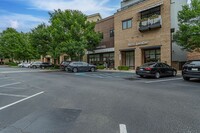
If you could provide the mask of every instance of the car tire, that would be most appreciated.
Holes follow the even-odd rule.
[[[184,77],[182,78],[186,81],[189,81],[191,79],[188,77]]]
[[[155,73],[155,78],[158,79],[160,78],[160,73],[158,72]]]
[[[34,66],[32,67],[35,69],[38,67]]]
[[[67,73],[68,71],[67,67],[66,66],[64,69]]]
[[[75,73],[79,71],[78,70],[77,68],[73,68],[73,70],[71,70]]]
[[[93,66],[90,70],[91,72],[95,72],[95,68]]]
[[[177,74],[177,72],[175,71],[174,72],[173,70],[172,75],[174,78]]]
[[[138,75],[142,78],[145,76],[142,75]]]

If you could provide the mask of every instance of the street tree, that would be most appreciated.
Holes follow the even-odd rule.
[[[38,25],[36,28],[32,29],[29,35],[29,38],[30,42],[34,49],[36,49],[35,54],[38,54],[43,56],[44,57],[48,54],[49,50],[49,47],[51,43],[50,33],[47,25],[43,23],[43,24]]]
[[[11,28],[8,28],[2,32],[0,41],[1,53],[5,56],[3,57],[8,58],[12,60],[13,61],[16,57],[16,55],[19,49],[20,41],[21,40],[20,35],[15,29]]]
[[[50,47],[50,53],[54,58],[54,59],[58,58],[60,54],[65,53],[73,60],[81,60],[82,56],[85,54],[85,50],[87,49],[91,50],[95,48],[99,43],[101,39],[100,38],[100,34],[94,31],[94,28],[95,24],[93,23],[87,22],[87,16],[82,13],[82,12],[75,10],[68,10],[62,11],[59,9],[60,10],[56,10],[52,13],[50,13],[50,29],[52,41],[52,43]]]
[[[183,6],[183,10],[178,12],[179,29],[174,36],[175,39],[178,44],[183,47],[183,49],[187,50],[188,51],[199,51],[200,49],[200,0],[192,0],[190,5],[185,5]]]

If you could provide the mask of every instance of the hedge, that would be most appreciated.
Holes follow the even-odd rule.
[[[131,69],[127,66],[118,66],[118,70],[128,70]]]
[[[96,69],[102,69],[106,68],[102,65],[100,65],[96,67],[98,68]]]
[[[5,65],[12,66],[18,66],[18,63],[10,62],[6,62]]]

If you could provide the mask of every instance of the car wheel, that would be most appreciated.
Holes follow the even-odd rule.
[[[142,75],[138,75],[142,78],[145,76]]]
[[[160,73],[158,72],[155,73],[155,78],[158,79],[160,78]]]
[[[73,72],[75,73],[79,71],[78,70],[77,68],[73,68]]]
[[[90,70],[91,72],[95,72],[95,68],[91,68]]]
[[[174,70],[172,74],[174,75],[171,75],[175,77],[177,74],[176,70],[175,72]]]
[[[45,69],[45,67],[42,67],[42,69]]]
[[[32,67],[35,69],[38,67],[34,66]]]
[[[191,79],[188,77],[183,77],[184,80],[189,81]]]
[[[68,70],[66,66],[64,69],[67,73]]]

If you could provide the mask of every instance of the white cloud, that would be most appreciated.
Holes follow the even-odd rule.
[[[23,31],[26,32],[35,27],[39,24],[42,23],[48,23],[48,19],[37,17],[31,15],[23,14],[19,14],[7,12],[4,12],[4,14],[1,14],[0,17],[1,18],[0,25],[0,31],[4,30],[8,27],[10,27],[14,28],[19,31]]]
[[[68,9],[79,10],[86,14],[92,14],[97,13],[97,12],[102,14],[103,18],[104,17],[111,15],[112,15],[113,11],[114,13],[118,7],[109,7],[107,3],[111,0],[108,0],[73,0],[29,0],[27,1],[31,3],[30,4],[32,9],[43,10],[48,11],[52,11],[56,9],[60,9],[63,10]]]
[[[16,29],[20,26],[19,25],[18,21],[14,20],[11,20],[10,23],[10,27],[12,27],[12,28]]]

